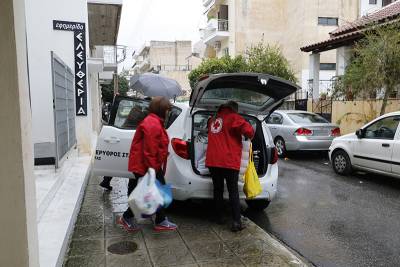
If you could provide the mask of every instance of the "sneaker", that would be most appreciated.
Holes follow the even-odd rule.
[[[231,231],[234,232],[238,232],[243,230],[244,228],[245,230],[245,226],[241,223],[243,222],[233,222],[232,224]]]
[[[111,187],[109,182],[108,184],[107,182],[103,180],[99,185],[105,189],[111,191],[112,189],[112,185]]]
[[[127,232],[135,232],[140,230],[140,228],[135,222],[134,218],[127,219],[122,216],[120,216],[117,220],[117,224],[121,225]]]
[[[160,223],[155,225],[154,228],[155,231],[172,231],[177,229],[177,225],[169,221],[168,218],[164,218],[166,219]]]

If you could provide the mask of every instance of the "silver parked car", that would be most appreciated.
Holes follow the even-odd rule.
[[[317,114],[305,111],[289,110],[277,110],[267,119],[267,124],[274,139],[274,141],[280,157],[284,157],[287,151],[312,150],[328,151],[333,139],[336,137],[340,136],[340,129],[336,124],[332,124],[324,118]]]

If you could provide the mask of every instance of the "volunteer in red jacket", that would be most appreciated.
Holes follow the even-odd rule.
[[[238,182],[241,159],[242,151],[242,136],[252,139],[254,135],[254,131],[252,127],[243,117],[238,114],[238,105],[235,101],[230,101],[225,104],[221,105],[216,116],[210,119],[208,125],[208,144],[206,158],[206,165],[210,170],[214,187],[214,197],[217,222],[222,224],[224,180],[225,178],[228,190],[230,203],[232,209],[233,221],[231,230],[234,232],[242,230],[244,227],[241,221],[240,207],[238,187]]]
[[[153,169],[156,173],[156,178],[163,184],[165,184],[164,174],[167,160],[169,139],[166,131],[164,127],[164,121],[171,107],[169,100],[164,97],[154,97],[150,103],[149,108],[149,113],[138,126],[131,145],[128,166],[128,170],[134,174],[135,179],[130,179],[128,185],[128,197],[137,185],[138,179],[144,176],[149,169]],[[166,218],[164,209],[160,209],[156,214],[154,229],[155,231],[175,230],[178,227],[173,223]],[[135,221],[133,213],[129,207],[119,219],[118,223],[122,225],[127,231],[132,232],[136,231],[140,229]]]

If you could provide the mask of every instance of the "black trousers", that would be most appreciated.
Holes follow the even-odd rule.
[[[129,179],[128,186],[128,197],[136,187],[138,183],[139,178],[143,177],[137,174],[134,174],[136,178],[134,179]],[[165,209],[161,208],[157,211],[156,216],[155,223],[158,224],[165,220],[166,216],[165,215]],[[123,215],[125,219],[133,218],[134,216],[132,210],[128,207],[126,211],[125,211]],[[156,178],[161,184],[165,184],[165,179],[163,175],[160,173],[156,173]]]
[[[239,198],[238,185],[239,171],[234,170],[230,169],[220,168],[209,168],[212,177],[214,189],[214,198],[216,215],[221,216],[223,212],[223,201],[224,183],[224,179],[226,182],[229,194],[229,199],[232,211],[232,217],[235,222],[240,222],[241,217],[240,212],[240,202]]]

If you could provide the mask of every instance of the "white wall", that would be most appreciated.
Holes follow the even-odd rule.
[[[379,9],[382,7],[382,0],[377,0],[377,4],[375,5],[369,4],[369,0],[360,0],[360,16],[363,16],[367,14],[368,13],[370,13]]]
[[[43,0],[39,1],[33,0],[26,0],[27,36],[30,87],[31,91],[32,115],[32,137],[34,143],[54,142],[54,121],[52,84],[51,61],[51,56],[50,52],[53,51],[74,71],[74,47],[73,32],[65,31],[53,30],[53,20],[59,20],[79,22],[84,22],[86,25],[86,44],[87,46],[86,53],[89,54],[88,44],[89,44],[87,19],[88,15],[86,0]],[[87,125],[92,125],[86,121],[91,120],[90,115],[87,117],[77,117],[76,124],[78,143],[83,139],[86,139],[87,130],[81,128]],[[90,95],[88,92],[88,110],[90,110]]]

